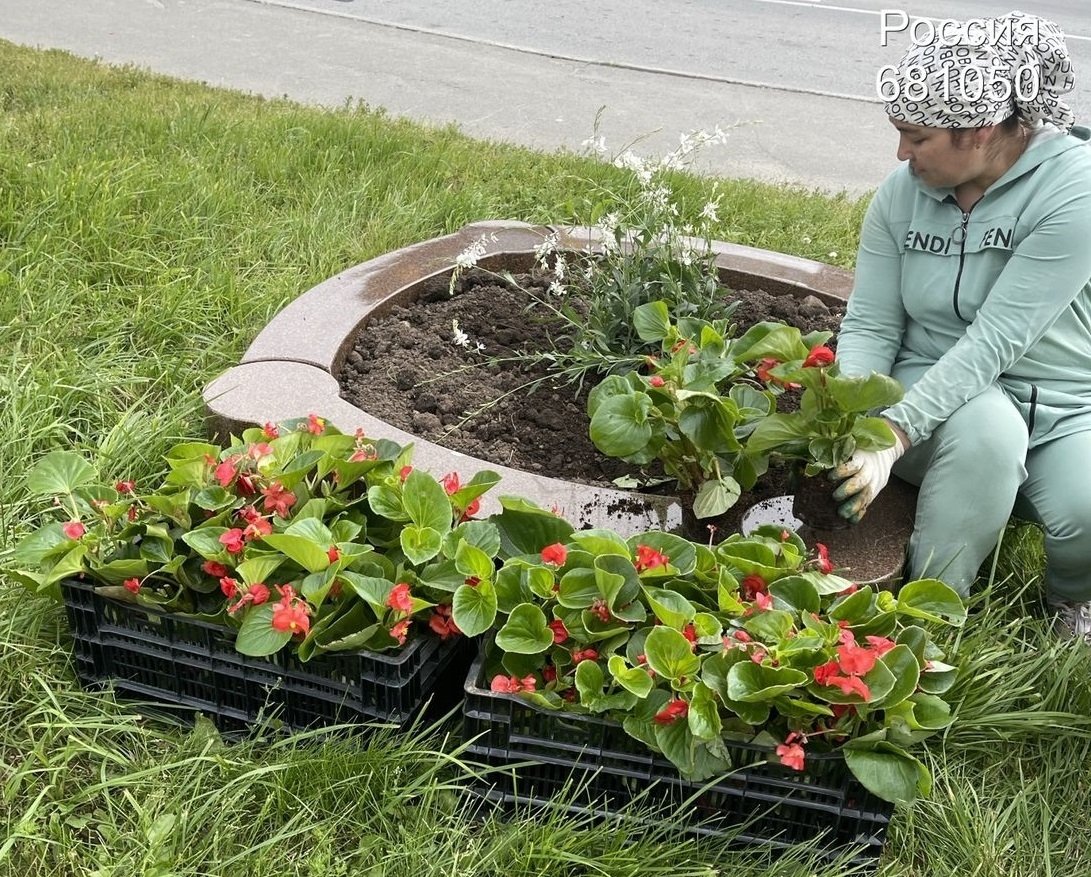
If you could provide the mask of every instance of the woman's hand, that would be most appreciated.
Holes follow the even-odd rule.
[[[853,523],[859,522],[871,504],[888,482],[892,467],[910,445],[908,438],[902,429],[890,421],[886,421],[894,433],[896,441],[892,447],[877,451],[856,451],[848,461],[831,471],[831,479],[843,481],[832,494],[840,503],[837,514]]]

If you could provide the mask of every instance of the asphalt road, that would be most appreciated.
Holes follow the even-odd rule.
[[[929,30],[917,20],[965,19],[1004,15],[1011,5],[982,2],[920,2],[899,7],[896,0],[850,0],[845,6],[816,0],[602,0],[551,0],[547,5],[533,0],[245,0],[293,7],[544,54],[604,64],[619,64],[695,77],[872,100],[876,98],[876,75],[883,65],[896,63],[911,39],[911,27],[922,40]],[[1024,9],[1061,24],[1077,68],[1091,70],[1091,5],[1084,0],[1055,0]],[[1088,79],[1073,102],[1091,109],[1091,83]]]
[[[791,0],[580,0],[282,0],[0,0],[0,38],[30,45],[60,48],[113,63],[132,63],[172,75],[248,91],[334,106],[355,100],[428,123],[455,123],[470,135],[543,149],[577,149],[597,129],[612,150],[635,141],[643,152],[659,154],[677,143],[679,133],[718,125],[732,129],[728,144],[702,154],[697,169],[726,176],[755,178],[856,195],[872,189],[895,165],[895,141],[874,91],[880,66],[896,62],[909,41],[908,32],[896,33],[882,46],[882,22],[896,27],[901,18],[1002,15],[1011,9],[1007,3],[929,1],[900,10],[880,0],[846,0],[854,5]],[[1075,0],[1046,0],[1023,8],[1057,21],[1066,31],[1077,72],[1091,69],[1091,6]],[[1070,99],[1080,119],[1091,115],[1091,76]]]

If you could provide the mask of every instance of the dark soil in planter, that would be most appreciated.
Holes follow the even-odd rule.
[[[358,332],[338,378],[343,398],[378,418],[429,441],[485,461],[576,482],[613,487],[613,478],[634,474],[632,466],[601,454],[589,440],[586,408],[587,384],[582,389],[554,380],[545,363],[504,361],[509,357],[565,346],[566,324],[540,307],[532,307],[527,293],[482,272],[469,272],[451,297],[444,277],[427,282],[418,299],[371,321]],[[855,577],[862,580],[899,568],[903,547],[901,539],[882,538],[904,523],[905,509],[893,503],[898,522],[882,522],[883,508],[872,507],[868,544],[861,544],[862,528],[801,532],[807,542],[825,542],[835,560],[850,553],[864,562],[853,562]],[[838,330],[844,306],[829,306],[814,296],[775,295],[759,290],[724,290],[738,304],[732,318],[740,333],[761,320],[780,320],[804,330]],[[773,469],[716,523],[718,539],[738,530],[745,511],[758,501],[790,493],[788,469]],[[517,281],[547,299],[547,282],[519,274]],[[469,348],[453,343],[453,320],[469,338]],[[793,405],[790,394],[784,394],[781,407]]]
[[[807,477],[802,466],[796,466],[790,474],[790,484],[794,498],[793,512],[797,518],[812,528],[827,530],[841,530],[851,526],[848,521],[838,515],[838,503],[832,495],[838,484],[831,481],[822,474]]]

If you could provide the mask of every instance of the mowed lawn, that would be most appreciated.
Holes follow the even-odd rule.
[[[550,223],[587,217],[600,193],[624,172],[586,157],[539,154],[399,121],[362,106],[324,110],[233,93],[0,43],[0,566],[43,510],[29,503],[22,476],[43,453],[64,447],[84,451],[108,478],[151,479],[163,471],[163,452],[180,439],[202,436],[202,386],[234,362],[273,313],[317,282],[372,256],[491,217]],[[838,875],[845,867],[812,861],[806,849],[779,859],[671,834],[534,812],[495,814],[461,793],[474,768],[462,763],[452,725],[400,738],[389,733],[222,741],[207,721],[166,723],[102,692],[84,693],[75,682],[62,610],[0,575],[0,874],[39,875],[247,875],[747,875]],[[884,877],[1087,877],[1091,868],[1091,649],[1053,639],[1040,606],[1040,537],[1026,526],[1010,529],[965,628],[946,640],[962,672],[952,696],[959,720],[927,750],[936,785],[930,799],[896,812],[879,872]],[[695,211],[715,194],[721,203],[716,238],[816,258],[832,253],[848,268],[865,202],[752,183],[679,176],[677,186]]]

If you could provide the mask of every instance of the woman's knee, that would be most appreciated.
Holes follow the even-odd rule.
[[[1026,477],[1025,463],[1028,447],[1028,434],[1026,425],[1014,407],[1003,395],[998,392],[972,399],[957,410],[935,430],[930,439],[919,447],[910,448],[904,457],[906,470],[917,469],[922,477],[926,470],[942,467],[946,479],[978,487],[989,484],[1013,491]]]

